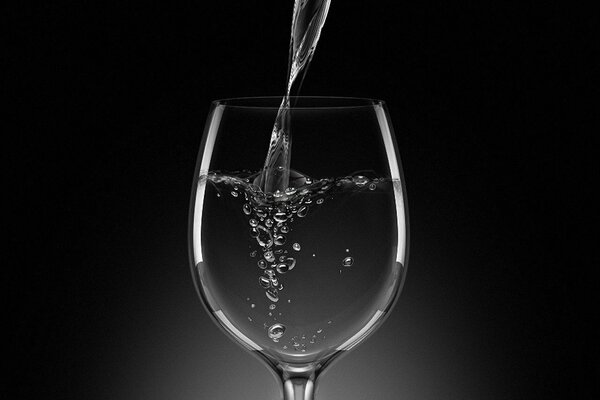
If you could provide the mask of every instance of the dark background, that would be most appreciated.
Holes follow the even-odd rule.
[[[11,104],[3,111],[6,183],[8,247],[4,271],[7,345],[8,390],[14,398],[89,399],[276,399],[279,389],[274,378],[255,358],[233,344],[213,325],[196,296],[188,266],[187,212],[195,160],[211,99],[233,96],[283,95],[292,2],[184,2],[178,5],[120,2],[48,2],[40,7],[3,6],[3,93]],[[334,1],[302,94],[375,97],[387,100],[405,170],[411,222],[411,249],[408,278],[399,302],[384,327],[324,374],[317,391],[318,399],[502,399],[597,398],[598,318],[591,299],[597,285],[591,278],[598,261],[578,262],[566,243],[571,236],[588,236],[575,226],[581,206],[576,197],[587,192],[593,181],[579,185],[578,167],[598,168],[571,152],[573,145],[591,146],[589,123],[598,110],[586,99],[596,95],[597,51],[590,36],[598,21],[592,12],[554,4],[463,2]],[[570,192],[564,185],[575,183],[581,191]]]

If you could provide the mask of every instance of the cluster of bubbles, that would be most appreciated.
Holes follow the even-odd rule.
[[[314,344],[321,340],[326,338],[326,334],[323,333],[325,329],[321,328],[316,329],[318,330],[312,332],[312,335],[308,334],[304,334],[298,335],[292,337],[289,342],[294,350],[302,353],[306,352],[307,346]],[[329,324],[332,322],[330,321],[327,323]]]
[[[256,265],[261,272],[258,278],[258,285],[263,289],[268,300],[274,303],[279,302],[280,292],[285,289],[281,276],[293,270],[296,266],[297,261],[293,254],[301,249],[300,243],[288,244],[288,235],[291,230],[290,224],[295,218],[304,218],[308,210],[306,206],[298,206],[285,201],[263,204],[248,196],[248,202],[242,206],[243,213],[248,217],[249,235],[256,240],[259,249],[252,252],[250,256],[258,258]]]
[[[313,207],[324,204],[326,198],[331,196],[336,189],[354,188],[376,190],[379,178],[370,179],[363,175],[354,175],[336,179],[328,178],[313,181],[311,178],[292,174],[289,187],[283,191],[277,191],[273,193],[264,193],[257,185],[257,174],[251,174],[248,170],[229,174],[210,173],[206,178],[215,183],[227,183],[233,187],[229,194],[235,198],[245,198],[241,210],[248,220],[249,235],[256,241],[257,249],[250,252],[250,257],[257,258],[256,265],[259,271],[258,284],[264,291],[266,298],[272,303],[268,309],[274,310],[284,288],[282,276],[295,269],[297,261],[293,254],[300,251],[302,247],[300,243],[289,243],[288,237],[292,229],[292,224],[296,218],[305,218]],[[287,329],[283,323],[275,323],[267,328],[268,337],[275,342],[279,342]],[[295,350],[304,352],[306,346],[293,339],[292,344]],[[342,260],[343,267],[350,267],[354,262],[353,257],[347,257]]]

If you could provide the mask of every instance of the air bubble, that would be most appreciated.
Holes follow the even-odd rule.
[[[296,189],[291,187],[289,187],[285,189],[285,194],[288,195],[293,195],[296,191]]]
[[[278,273],[282,274],[287,272],[289,269],[287,265],[288,264],[283,263],[279,263],[276,268]]]
[[[295,266],[296,265],[296,261],[293,257],[288,257],[286,261],[286,262],[278,264],[276,268],[278,273],[282,274],[292,270]]]
[[[276,221],[279,223],[285,222],[287,220],[287,216],[285,212],[276,212],[273,217],[275,221]]]
[[[252,211],[251,208],[250,204],[246,203],[245,203],[242,208],[242,209],[245,215],[250,215]]]
[[[276,235],[274,240],[275,244],[279,246],[283,245],[286,241],[286,240],[285,236],[281,235]]]
[[[272,251],[268,251],[264,253],[264,255],[265,259],[269,262],[273,262],[275,261],[275,257]]]
[[[254,228],[257,227],[259,223],[258,222],[256,219],[250,219],[249,222],[250,226]]]
[[[250,231],[250,236],[254,238],[257,238],[259,234],[259,232],[256,228],[252,228]]]
[[[256,306],[253,302],[250,306],[251,308],[255,308]]]
[[[350,257],[346,257],[342,262],[342,264],[344,267],[348,267],[352,266],[353,263],[354,265],[354,258]]]
[[[289,270],[291,270],[295,267],[296,263],[296,259],[289,257],[287,260],[287,265],[288,263]]]
[[[271,277],[270,281],[270,285],[274,288],[277,289],[279,285],[279,282],[277,278],[275,277]]]
[[[231,191],[231,195],[234,197],[238,197],[239,194],[235,191]]]
[[[317,200],[316,203],[320,205],[321,204],[323,204],[324,200],[325,199],[321,198]]]
[[[277,341],[284,335],[286,328],[283,324],[278,323],[273,325],[268,328],[268,335],[272,340]]]
[[[292,246],[292,248],[296,251],[300,251],[301,247],[299,243],[294,243]]]
[[[264,276],[260,276],[259,278],[259,282],[260,286],[264,288],[264,289],[268,289],[270,286],[270,279]]]
[[[279,298],[278,297],[278,290],[273,288],[271,288],[266,290],[266,296],[270,301],[274,302],[278,302]]]
[[[270,278],[274,276],[276,272],[271,269],[266,269],[264,272],[264,274],[268,276]]]
[[[360,187],[364,186],[365,185],[369,182],[369,179],[364,176],[358,175],[352,178],[352,179],[355,184]]]
[[[253,251],[249,254],[252,258],[256,257],[257,253],[257,251]]]
[[[308,211],[308,207],[306,206],[301,206],[297,213],[298,217],[305,217],[307,215]]]
[[[283,225],[280,230],[283,233],[288,233],[289,231],[289,227],[287,225]]]
[[[374,183],[372,183],[369,185],[369,189],[371,190],[375,190],[377,187],[378,186]]]
[[[273,221],[271,219],[267,219],[265,222],[266,227],[270,227],[269,228],[273,226]]]
[[[259,245],[266,248],[270,248],[273,244],[273,240],[272,235],[267,229],[260,225],[256,228],[258,230],[258,234],[256,237],[256,239]]]
[[[269,307],[270,310],[273,310],[277,307],[276,306],[275,304],[271,304]]]
[[[257,263],[258,267],[262,269],[265,269],[267,265],[266,261],[262,259],[260,259]]]

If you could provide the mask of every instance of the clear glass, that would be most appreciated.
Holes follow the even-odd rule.
[[[354,347],[380,326],[399,295],[406,272],[408,236],[405,189],[399,156],[386,106],[382,101],[354,98],[318,97],[291,97],[288,123],[292,139],[290,183],[284,192],[264,193],[260,185],[271,133],[281,99],[276,97],[219,100],[213,102],[200,148],[193,187],[190,217],[190,243],[193,278],[203,303],[216,322],[230,337],[264,361],[282,378],[284,399],[312,399],[316,377],[337,357]]]

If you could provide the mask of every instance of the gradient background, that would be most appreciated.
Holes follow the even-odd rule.
[[[292,0],[264,2],[185,2],[179,5],[121,2],[51,2],[39,7],[3,6],[3,92],[11,104],[3,113],[9,126],[4,138],[9,206],[5,208],[5,228],[10,236],[3,270],[6,344],[7,391],[16,399],[277,399],[278,383],[261,363],[225,337],[211,322],[196,296],[189,271],[187,247],[187,212],[195,161],[210,100],[236,96],[283,94]],[[598,22],[591,12],[549,4],[508,6],[492,2],[419,2],[335,0],[302,94],[376,97],[388,101],[406,174],[411,225],[409,274],[399,302],[384,327],[323,375],[317,390],[317,399],[501,399],[598,398],[598,317],[592,301],[598,286],[591,276],[599,261],[578,262],[566,240],[588,235],[574,225],[581,220],[577,194],[586,194],[593,181],[581,181],[582,192],[571,192],[563,185],[580,183],[579,166],[598,169],[570,151],[570,144],[592,145],[584,136],[597,109],[584,99],[598,94],[591,55],[599,53],[590,38]],[[559,200],[565,190],[571,201]]]

